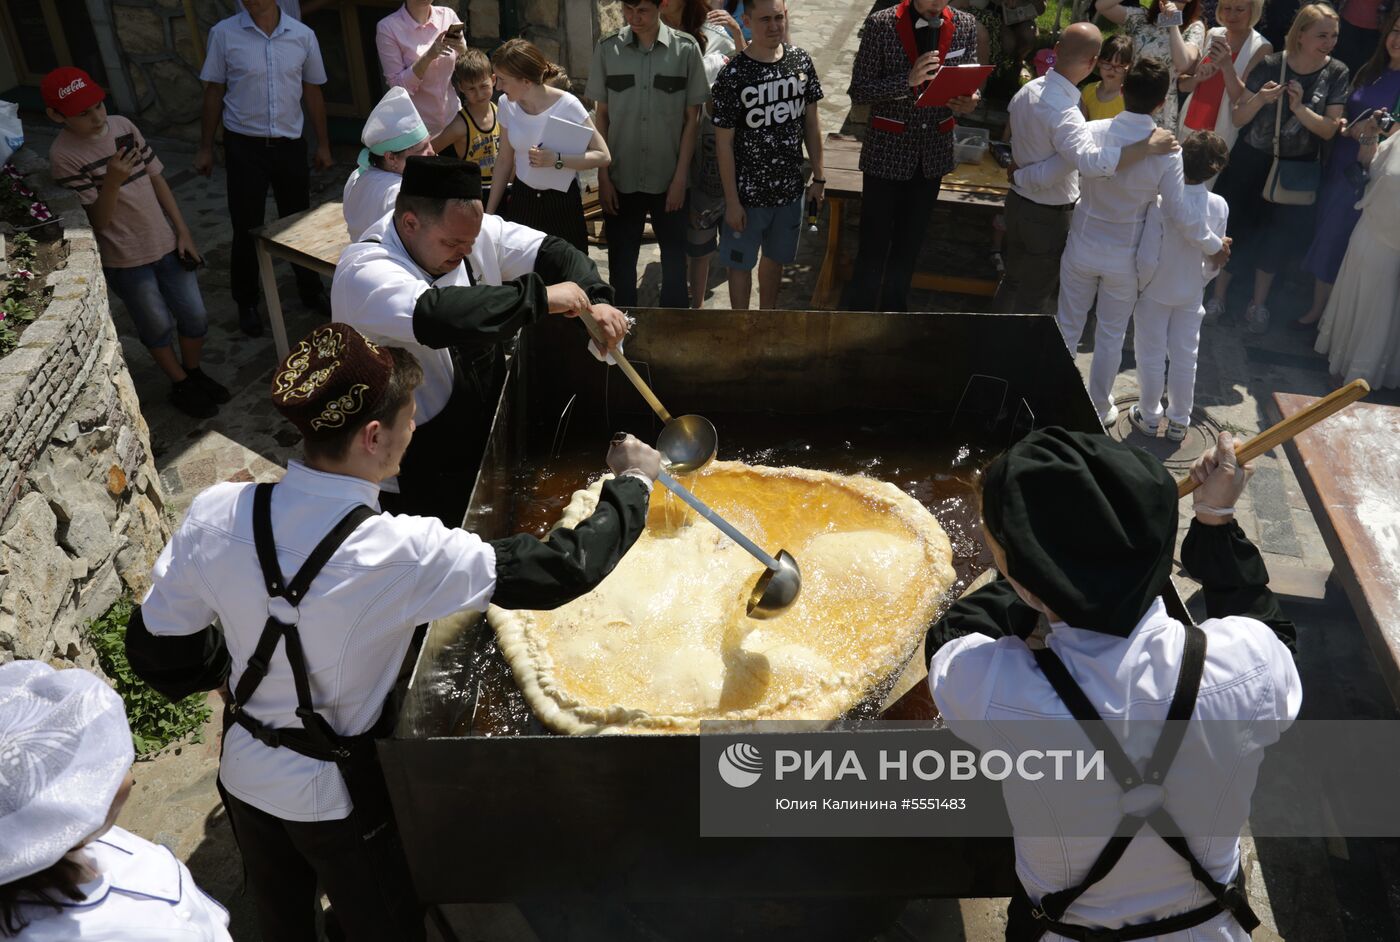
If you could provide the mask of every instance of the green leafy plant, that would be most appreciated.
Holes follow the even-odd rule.
[[[10,296],[0,303],[0,313],[6,323],[30,323],[37,317],[37,313],[27,304],[18,297]]]
[[[96,652],[100,666],[124,701],[137,758],[151,757],[175,742],[192,734],[194,743],[202,741],[202,727],[212,714],[204,694],[194,694],[174,704],[146,684],[132,671],[125,653],[125,637],[128,622],[134,607],[131,597],[123,596],[102,616],[90,623],[84,633]]]
[[[37,244],[33,238],[25,233],[18,233],[10,239],[11,249],[11,258],[20,268],[27,268],[28,264],[17,264],[19,263],[31,263],[35,260],[37,253]]]

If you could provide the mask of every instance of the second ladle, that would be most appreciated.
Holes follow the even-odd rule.
[[[692,473],[701,469],[716,457],[717,449],[717,432],[713,424],[702,416],[692,414],[673,418],[647,384],[636,371],[619,349],[614,349],[610,355],[625,375],[663,422],[664,427],[657,441],[657,448],[667,460],[670,467],[679,473]],[[596,322],[589,311],[583,310],[579,315],[598,348],[606,351],[606,343]]]
[[[657,477],[661,483],[767,567],[751,591],[747,606],[748,617],[764,619],[776,616],[789,607],[798,597],[801,587],[801,572],[795,560],[786,550],[780,550],[776,558],[767,553],[730,523],[677,482],[663,468]]]

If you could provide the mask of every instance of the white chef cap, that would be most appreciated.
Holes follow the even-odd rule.
[[[370,113],[362,132],[362,142],[366,148],[360,152],[359,164],[362,170],[369,167],[369,153],[378,155],[405,150],[428,138],[428,131],[411,100],[408,93],[403,87],[395,86],[388,91]]]
[[[0,666],[0,886],[43,871],[103,825],[119,787],[135,759],[132,740],[121,698],[104,681],[82,669],[56,670],[40,661],[22,660]]]

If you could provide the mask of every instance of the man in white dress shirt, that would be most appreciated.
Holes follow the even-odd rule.
[[[230,267],[230,290],[238,307],[240,327],[247,336],[261,336],[263,323],[257,306],[261,284],[251,231],[264,223],[267,192],[271,188],[281,217],[310,208],[309,171],[303,132],[303,103],[319,142],[313,160],[318,171],[332,166],[321,87],[327,80],[318,42],[312,29],[281,11],[273,0],[246,0],[244,11],[219,22],[209,32],[207,54],[199,77],[204,84],[200,145],[193,163],[197,174],[212,174],[214,134],[223,123],[228,208],[233,230]],[[310,309],[328,313],[328,301],[317,273],[294,265],[299,297]]]
[[[343,212],[351,242],[358,241],[369,228],[392,210],[400,188],[406,159],[412,156],[430,156],[434,154],[428,131],[405,89],[396,86],[388,91],[371,113],[362,132],[363,147],[358,158],[358,167],[348,178],[342,194]]]
[[[153,568],[152,587],[128,626],[127,648],[135,670],[169,697],[216,686],[225,672],[231,696],[218,781],[244,861],[264,942],[312,942],[319,886],[328,895],[346,938],[368,942],[423,938],[423,918],[412,891],[372,740],[391,730],[395,715],[389,698],[416,625],[462,610],[484,611],[489,603],[508,608],[554,608],[589,591],[608,574],[641,533],[659,463],[657,452],[630,436],[615,439],[607,461],[617,477],[604,485],[599,507],[584,524],[543,541],[524,534],[488,542],[432,518],[379,513],[379,482],[394,475],[414,433],[414,389],[423,374],[409,352],[373,344],[345,324],[319,326],[295,346],[274,372],[271,395],[278,410],[304,434],[305,461],[292,463],[277,485],[221,483],[199,494]]]
[[[452,157],[408,157],[396,208],[342,252],[332,284],[333,320],[351,325],[376,342],[406,347],[423,365],[424,380],[417,392],[419,432],[396,481],[386,482],[386,505],[395,512],[435,515],[451,526],[460,524],[473,486],[504,372],[503,346],[519,329],[548,314],[572,315],[590,309],[612,349],[626,333],[626,317],[609,303],[614,294],[588,257],[563,240],[483,213],[479,166]]]
[[[1005,204],[1005,272],[994,299],[994,309],[1000,312],[1040,313],[1048,297],[1053,297],[1069,227],[1069,217],[1079,195],[1079,177],[1103,177],[1129,168],[1151,153],[1168,153],[1175,144],[1168,132],[1148,135],[1141,141],[1100,145],[1087,134],[1077,85],[1092,73],[1103,41],[1099,29],[1088,22],[1069,25],[1056,44],[1054,68],[1023,86],[1008,105],[1013,161],[1007,171],[1012,187]]]
[[[1097,322],[1088,388],[1092,401],[1104,426],[1112,426],[1119,416],[1111,390],[1120,365],[1126,329],[1139,293],[1135,258],[1148,207],[1155,204],[1160,193],[1164,223],[1174,226],[1185,238],[1219,263],[1228,257],[1228,249],[1203,216],[1193,215],[1185,196],[1180,152],[1152,157],[1110,177],[1084,180],[1081,196],[1071,218],[1070,233],[1062,260],[1057,320],[1070,352],[1077,350],[1091,306],[1095,308]],[[1101,147],[1143,139],[1155,128],[1152,114],[1161,106],[1170,87],[1169,67],[1160,60],[1145,56],[1131,65],[1123,85],[1125,110],[1114,118],[1088,123],[1088,132]]]
[[[1010,776],[1002,785],[1015,836],[1017,874],[1022,885],[1008,912],[1008,942],[1204,938],[1244,942],[1257,924],[1241,885],[1239,840],[1264,752],[1297,717],[1303,693],[1291,653],[1296,633],[1271,594],[1263,561],[1232,516],[1250,473],[1237,465],[1229,433],[1193,467],[1195,518],[1181,550],[1183,565],[1203,584],[1208,618],[1199,629],[1172,618],[1159,595],[1168,588],[1178,521],[1177,486],[1155,457],[1105,437],[1051,428],[1030,433],[987,468],[982,483],[983,534],[1002,578],[958,601],[931,631],[926,646],[931,694],[951,732],[977,748],[1021,752],[1058,746],[1104,753],[1109,774],[1085,780]],[[1043,645],[1033,650],[1026,639],[1049,626]]]

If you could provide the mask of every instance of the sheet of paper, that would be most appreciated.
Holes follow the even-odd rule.
[[[594,131],[591,127],[566,120],[550,115],[547,120],[542,136],[541,147],[548,151],[555,151],[564,155],[579,155],[585,153]]]

